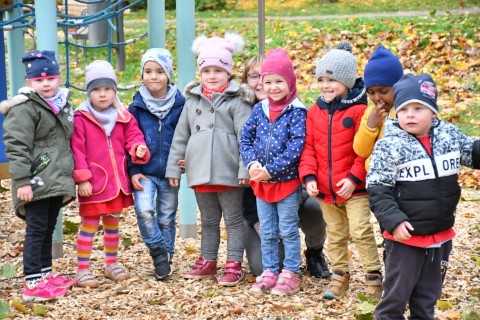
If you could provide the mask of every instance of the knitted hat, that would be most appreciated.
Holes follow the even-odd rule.
[[[350,89],[354,87],[357,76],[357,61],[351,52],[352,52],[352,46],[346,42],[340,42],[335,48],[331,50],[317,62],[316,71],[316,78],[327,77],[338,81],[346,85]]]
[[[389,50],[382,46],[378,46],[371,56],[365,67],[364,74],[365,87],[367,88],[374,86],[393,86],[403,75],[403,68],[398,58],[389,51]]]
[[[429,108],[436,114],[438,114],[438,110],[437,99],[438,95],[436,85],[430,75],[426,74],[421,74],[416,76],[412,74],[407,74],[393,85],[394,95],[394,104],[397,112],[406,105],[410,103],[419,103]]]
[[[85,67],[85,82],[87,93],[89,94],[96,88],[102,86],[111,87],[117,90],[117,80],[115,72],[112,66],[108,61],[100,60],[96,60]]]
[[[36,51],[28,52],[22,56],[22,62],[25,67],[26,76],[28,80],[33,80],[41,78],[56,78],[60,77],[59,66],[56,59],[54,51],[46,50],[38,50]]]
[[[272,74],[277,74],[284,78],[288,85],[290,93],[284,98],[279,101],[274,101],[268,97],[269,103],[272,108],[281,110],[297,97],[296,92],[296,77],[294,71],[293,63],[285,51],[280,48],[276,48],[267,54],[263,63],[261,67],[262,80],[265,75]]]
[[[173,59],[170,52],[168,50],[161,48],[152,48],[147,50],[143,56],[141,62],[141,76],[143,76],[143,71],[145,63],[149,61],[153,61],[157,63],[162,67],[166,74],[169,80],[172,80],[173,74]]]
[[[224,69],[228,74],[232,74],[233,63],[232,54],[238,52],[243,48],[244,44],[242,37],[236,34],[229,33],[225,33],[225,38],[216,37],[208,38],[203,35],[196,38],[192,45],[192,50],[198,54],[197,64],[200,72],[206,67],[211,66],[215,66]]]

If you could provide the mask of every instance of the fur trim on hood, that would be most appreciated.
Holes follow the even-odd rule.
[[[11,107],[21,104],[28,100],[30,98],[25,94],[34,93],[35,91],[33,88],[29,87],[21,87],[18,92],[19,94],[9,99],[5,100],[0,103],[0,113],[5,114],[9,111]]]
[[[253,90],[246,84],[239,84],[239,95],[242,101],[247,103],[252,106],[253,106],[256,101],[255,94]],[[198,87],[201,83],[197,81],[192,81],[186,85],[183,92],[183,96],[187,99],[191,98],[193,96],[197,94],[190,91],[194,88]]]

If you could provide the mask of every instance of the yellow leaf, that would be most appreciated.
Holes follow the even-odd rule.
[[[450,309],[454,306],[453,305],[450,301],[438,300],[437,303],[437,308],[441,310],[445,310]]]
[[[20,302],[22,301],[15,299],[17,300],[13,300],[12,305],[12,306],[18,310],[23,313],[29,313],[30,311],[31,310]]]

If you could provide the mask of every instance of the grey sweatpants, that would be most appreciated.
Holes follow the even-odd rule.
[[[236,189],[219,192],[195,192],[197,202],[201,215],[201,254],[208,260],[216,260],[220,243],[220,221],[221,223],[222,213],[227,232],[227,260],[242,262],[244,249],[244,230],[242,208],[243,194],[244,188],[234,188]]]

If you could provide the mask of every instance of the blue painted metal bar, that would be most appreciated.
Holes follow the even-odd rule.
[[[35,11],[37,35],[37,49],[42,50],[52,50],[56,52],[58,62],[58,38],[57,29],[56,6],[56,1],[47,1],[35,0]],[[58,258],[63,256],[63,216],[62,211],[60,211],[55,228],[53,236],[52,251],[53,258]]]
[[[0,60],[0,101],[6,100],[7,96],[7,86],[6,75],[5,52],[4,33],[0,31],[0,50],[2,57]],[[9,177],[8,168],[8,160],[5,153],[6,149],[2,138],[0,141],[0,179],[5,179]],[[2,113],[0,116],[0,133],[3,137],[3,125],[4,117]],[[3,14],[0,14],[0,23],[3,19]]]
[[[10,93],[11,97],[12,96],[16,95],[19,89],[25,85],[24,74],[24,67],[22,63],[20,58],[25,52],[25,45],[24,38],[23,29],[13,29],[7,33],[8,58]],[[17,7],[13,10],[7,12],[7,20],[14,19],[22,15],[22,11],[21,7]],[[22,3],[22,0],[16,0],[15,3]]]
[[[166,43],[165,28],[165,0],[147,0],[148,18],[148,28],[149,48],[165,48]]]
[[[176,0],[176,7],[177,35],[177,50],[178,72],[178,87],[183,90],[187,83],[195,79],[195,54],[191,51],[191,46],[195,37],[195,0]],[[197,215],[196,202],[193,190],[188,188],[186,176],[183,175],[180,186],[179,205],[180,214],[179,217],[179,235],[184,238],[196,238],[196,225]]]

